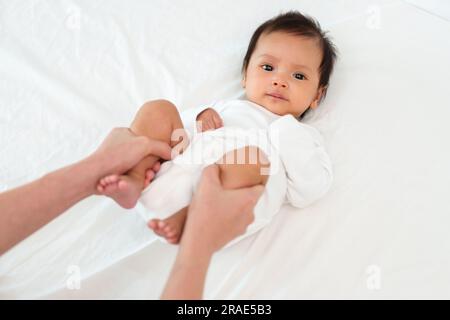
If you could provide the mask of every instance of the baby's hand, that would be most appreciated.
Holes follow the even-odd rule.
[[[197,117],[196,122],[197,120],[197,132],[203,132],[209,130],[214,130],[219,128],[223,126],[223,122],[220,116],[214,109],[210,108],[208,108],[200,113]]]

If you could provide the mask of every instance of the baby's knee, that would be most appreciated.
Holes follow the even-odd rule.
[[[153,100],[146,103],[141,107],[136,115],[134,120],[131,125],[132,131],[139,135],[144,135],[159,140],[168,142],[172,147],[177,144],[181,140],[172,141],[171,139],[173,135],[179,135],[178,131],[182,131],[183,125],[178,110],[174,104],[167,100],[159,99],[161,100]]]
[[[266,185],[268,178],[268,174],[270,167],[270,163],[267,157],[261,149],[255,146],[248,146],[243,148],[231,151],[224,155],[217,163],[219,166],[220,175],[222,186],[226,189],[231,189],[249,187],[259,184]]]
[[[174,155],[176,155],[184,152],[189,144],[189,137],[183,126],[181,118],[177,108],[172,102],[164,99],[160,99],[158,100],[153,100],[146,103],[141,109],[144,108],[143,112],[147,112],[146,117],[152,119],[153,123],[157,124],[158,128],[162,131],[166,130],[169,137],[169,144],[173,148]]]
[[[178,115],[178,111],[176,107],[173,103],[168,100],[162,99],[153,100],[146,102],[140,109],[138,113],[143,114],[147,117],[162,119],[164,118],[176,116]]]

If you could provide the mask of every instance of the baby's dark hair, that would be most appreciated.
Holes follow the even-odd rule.
[[[250,59],[256,47],[257,42],[259,38],[263,33],[267,34],[277,31],[281,31],[300,36],[317,39],[322,50],[323,55],[319,70],[320,74],[319,86],[324,88],[323,94],[321,100],[325,97],[329,82],[337,56],[337,49],[321,28],[319,23],[314,18],[304,15],[297,11],[290,11],[288,12],[279,14],[279,15],[265,22],[256,29],[251,38],[243,63],[241,72],[245,76],[249,63]]]

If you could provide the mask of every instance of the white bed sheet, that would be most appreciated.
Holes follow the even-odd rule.
[[[332,35],[340,51],[340,58],[325,103],[306,120],[322,131],[334,165],[335,181],[328,195],[313,206],[299,211],[286,205],[270,226],[253,236],[216,254],[208,274],[205,298],[268,298],[450,298],[450,238],[447,231],[450,220],[449,184],[450,180],[450,149],[447,142],[450,99],[447,90],[448,84],[450,44],[442,38],[450,32],[449,21],[403,1],[276,1],[271,2],[247,1],[239,7],[228,1],[160,1],[127,3],[119,1],[0,1],[0,190],[6,190],[32,180],[51,170],[73,162],[90,153],[113,126],[127,125],[140,105],[147,100],[165,98],[174,102],[181,110],[220,99],[240,96],[239,75],[241,61],[252,32],[259,24],[283,10],[298,9],[315,16]],[[178,248],[159,242],[145,227],[137,208],[126,213],[108,199],[92,196],[74,207],[0,258],[0,298],[107,298],[155,299],[159,296]],[[74,280],[78,275],[82,278],[79,289],[73,289]]]

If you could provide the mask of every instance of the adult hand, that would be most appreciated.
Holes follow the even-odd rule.
[[[114,128],[105,139],[98,149],[94,153],[92,156],[98,158],[98,161],[101,161],[104,167],[109,172],[103,173],[103,175],[113,173],[120,174],[124,173],[136,165],[141,160],[148,155],[154,155],[166,160],[171,160],[171,149],[168,144],[158,140],[154,140],[143,136],[137,136],[127,128]]]
[[[219,175],[219,169],[218,165],[212,165],[205,168],[193,199],[189,208],[187,220],[181,241],[181,246],[186,242],[194,242],[198,246],[206,246],[205,251],[213,253],[235,238],[245,232],[248,225],[253,222],[254,218],[253,209],[264,190],[263,185],[258,185],[248,188],[228,190],[222,187]]]
[[[203,170],[202,176],[193,199],[189,208],[177,258],[174,265],[161,297],[163,299],[202,299],[205,280],[212,255],[230,241],[244,233],[247,227],[254,219],[253,208],[265,188],[261,185],[247,188],[227,190],[222,187],[219,175],[219,166],[211,165]]]
[[[136,136],[128,128],[115,128],[109,134],[99,148],[90,156],[76,163],[52,172],[37,180],[0,194],[0,255],[14,245],[34,232],[79,201],[91,195],[96,193],[96,185],[99,179],[109,174],[122,174],[129,170],[145,157],[150,154],[166,159],[171,159],[171,149],[168,144],[158,141]],[[147,180],[151,180],[155,174],[150,172],[147,176]],[[151,169],[157,172],[158,164]],[[26,197],[27,201],[23,201]]]

